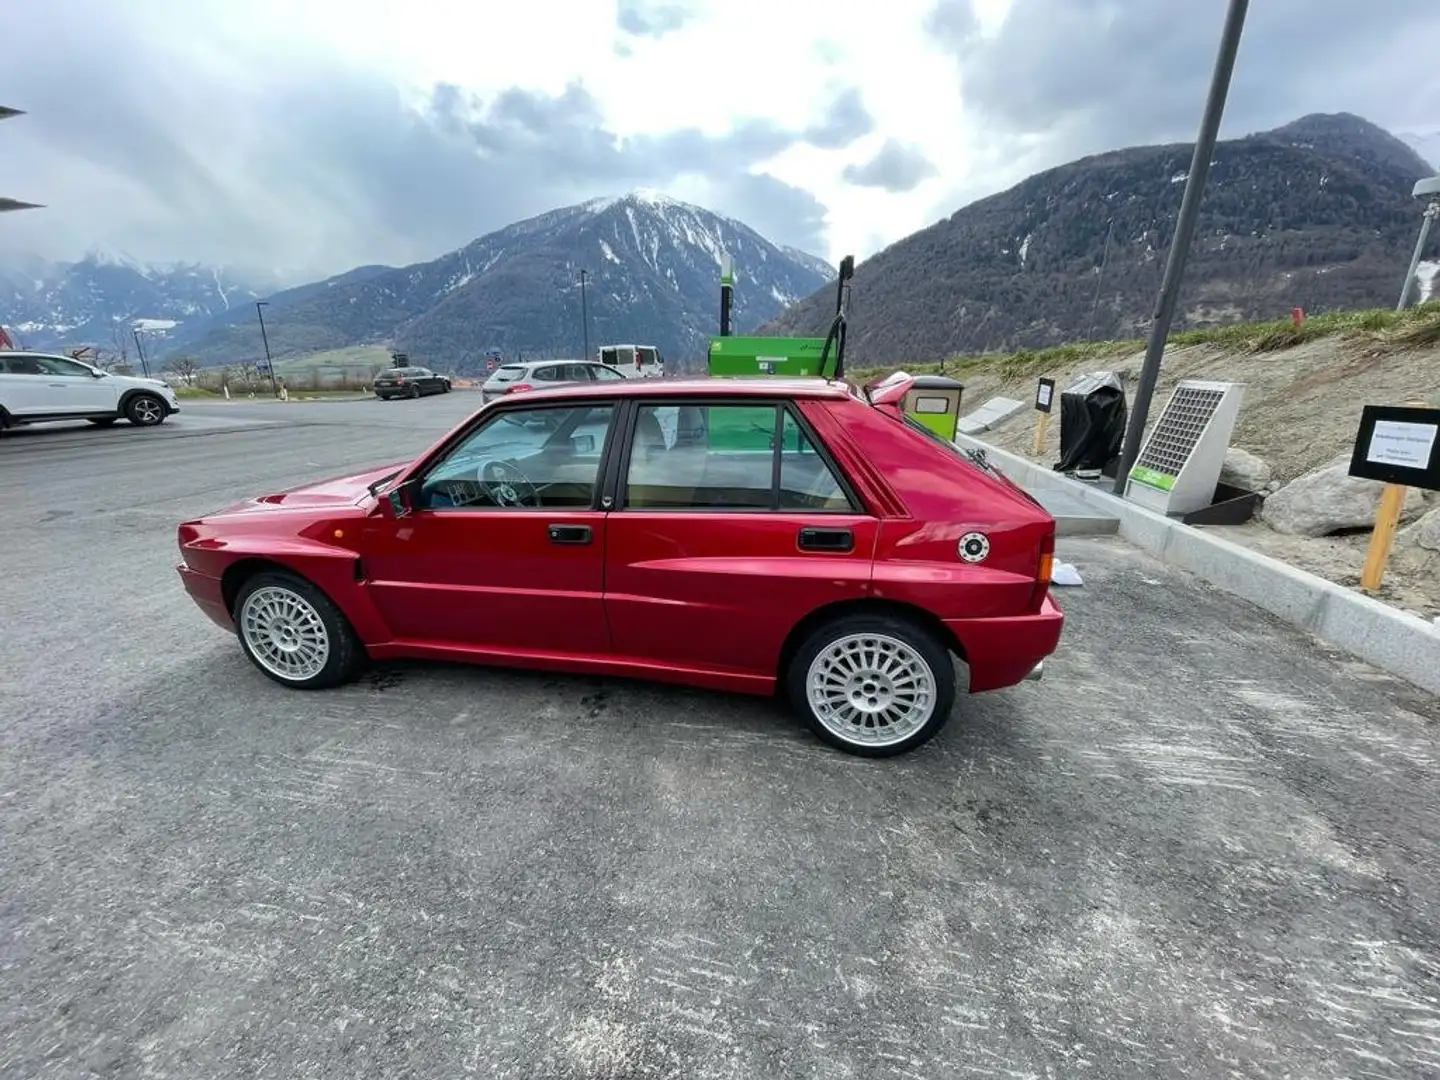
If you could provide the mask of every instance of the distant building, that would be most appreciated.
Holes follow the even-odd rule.
[[[19,210],[34,208],[39,208],[41,204],[30,203],[0,195],[0,212]],[[23,111],[6,106],[0,105],[0,120],[8,119],[17,116],[24,115]]]

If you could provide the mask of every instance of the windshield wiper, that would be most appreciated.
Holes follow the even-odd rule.
[[[399,475],[402,470],[398,469],[388,474],[367,485],[367,490],[371,496],[376,496],[380,487]]]

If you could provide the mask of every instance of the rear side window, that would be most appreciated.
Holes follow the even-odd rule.
[[[563,370],[560,366],[538,367],[532,374],[532,378],[537,381],[564,381]]]
[[[523,365],[506,365],[499,368],[494,374],[494,379],[499,382],[505,382],[514,381],[523,376],[526,370]]]

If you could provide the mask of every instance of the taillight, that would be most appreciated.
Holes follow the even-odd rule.
[[[1053,571],[1055,544],[1055,531],[1052,525],[1041,538],[1036,580],[1031,597],[1031,610],[1039,610],[1050,585]]]
[[[520,383],[509,387],[506,393],[514,393],[532,390],[533,388],[530,384]]]

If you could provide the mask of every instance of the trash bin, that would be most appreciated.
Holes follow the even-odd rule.
[[[912,386],[902,401],[902,409],[910,417],[949,441],[954,441],[957,435],[960,405],[964,387],[959,381],[942,375],[922,375],[914,377]]]
[[[1117,463],[1121,453],[1127,420],[1127,407],[1122,379],[1116,372],[1103,371],[1086,374],[1061,394],[1060,461],[1053,467],[1057,472],[1100,474]]]

